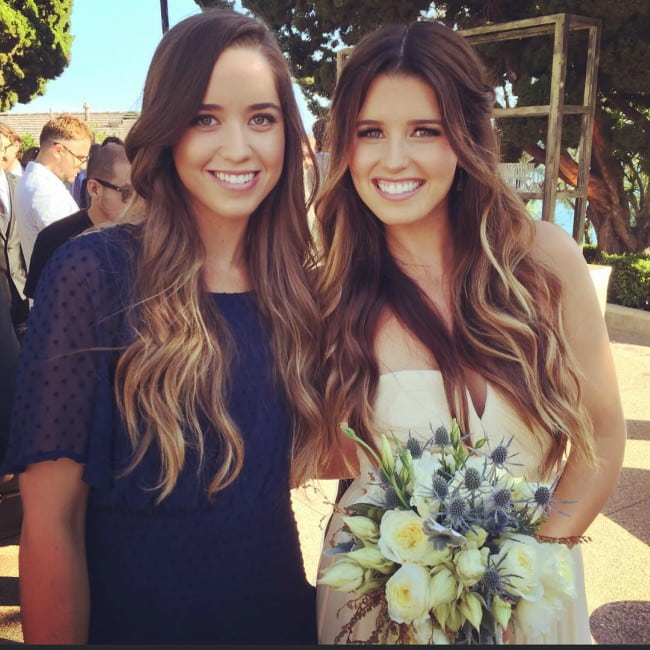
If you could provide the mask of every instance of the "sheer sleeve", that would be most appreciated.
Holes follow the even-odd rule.
[[[114,365],[119,352],[118,322],[121,311],[116,299],[121,284],[112,265],[107,263],[105,233],[98,232],[76,238],[61,246],[47,264],[41,277],[21,348],[9,447],[4,464],[4,471],[11,473],[22,472],[27,464],[66,457],[85,465],[83,479],[93,487],[106,487],[111,480],[111,439],[116,411],[113,390]]]

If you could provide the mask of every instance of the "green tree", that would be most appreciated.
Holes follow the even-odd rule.
[[[24,103],[44,93],[46,82],[59,76],[68,64],[72,38],[69,31],[72,0],[0,0],[0,111],[9,110],[16,102]]]
[[[277,34],[311,110],[316,115],[324,113],[336,81],[336,50],[357,43],[361,36],[383,24],[410,21],[424,15],[433,16],[459,29],[565,12],[602,19],[597,111],[594,126],[587,217],[595,229],[600,247],[611,253],[644,250],[650,246],[650,66],[650,13],[647,0],[629,0],[623,4],[615,0],[449,0],[443,3],[418,0],[242,0],[243,7],[263,19]],[[519,105],[548,103],[553,39],[537,37],[479,47],[480,51],[494,72],[495,84],[503,87],[506,97],[517,96]],[[524,152],[540,163],[545,161],[545,120],[510,119],[501,121],[505,153],[511,160]],[[566,103],[581,103],[586,49],[583,31],[571,35],[567,74]],[[559,176],[570,185],[575,185],[577,177],[575,150],[577,126],[566,120]],[[223,3],[218,0],[196,0],[202,7]]]
[[[30,133],[26,133],[22,135],[21,140],[22,142],[21,147],[22,153],[33,147],[38,145],[38,143]]]

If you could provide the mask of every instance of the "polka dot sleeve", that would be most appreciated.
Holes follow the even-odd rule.
[[[9,447],[4,464],[4,471],[12,473],[23,471],[28,464],[65,457],[84,464],[84,480],[94,487],[104,487],[111,481],[111,437],[114,426],[113,370],[118,353],[114,322],[121,312],[107,281],[110,270],[106,269],[98,242],[102,242],[101,233],[94,233],[73,239],[59,248],[48,263],[41,277],[21,349]]]

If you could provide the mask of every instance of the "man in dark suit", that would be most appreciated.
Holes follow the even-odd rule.
[[[24,292],[27,270],[19,238],[18,229],[14,212],[14,195],[16,185],[19,179],[5,170],[4,165],[0,163],[0,281],[3,285],[2,289],[10,298],[10,310],[11,320],[19,338],[25,329],[29,306]],[[10,143],[10,139],[6,134],[6,127],[0,123],[0,161],[5,147]]]
[[[15,217],[13,213],[14,190],[19,178],[5,171],[5,148],[12,143],[11,130],[0,123],[0,462],[4,456],[8,439],[19,351],[19,341],[26,326],[29,307],[23,292],[26,278],[26,267],[19,240]],[[8,475],[0,477],[0,503],[9,503],[10,509],[0,508],[0,534],[18,534],[22,512],[19,497],[17,478]]]

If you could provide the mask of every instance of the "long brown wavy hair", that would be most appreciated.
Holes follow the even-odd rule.
[[[498,172],[498,144],[493,121],[494,92],[481,61],[465,39],[439,22],[419,21],[412,24],[386,27],[365,37],[354,49],[343,69],[333,96],[328,130],[330,159],[322,193],[315,205],[320,225],[324,259],[318,294],[324,318],[325,408],[330,445],[336,446],[338,421],[345,420],[371,442],[372,406],[380,375],[373,345],[380,315],[386,307],[434,354],[441,370],[450,411],[467,431],[468,411],[463,368],[476,370],[506,396],[539,442],[551,441],[541,470],[547,473],[562,457],[569,442],[589,462],[594,462],[591,422],[581,400],[581,387],[576,366],[564,340],[560,306],[561,284],[555,273],[532,255],[534,226],[520,198],[502,180]],[[458,160],[456,180],[448,198],[454,255],[451,286],[453,326],[450,332],[432,303],[396,262],[387,246],[384,226],[361,200],[354,188],[349,170],[350,151],[356,135],[356,122],[371,83],[380,75],[406,75],[418,77],[436,92],[444,128]]]
[[[151,444],[156,446],[162,460],[158,500],[167,496],[176,483],[188,446],[194,447],[203,459],[204,443],[201,421],[207,418],[218,434],[221,464],[208,489],[210,496],[232,483],[243,466],[244,452],[242,437],[227,410],[228,369],[232,343],[226,323],[204,285],[201,273],[206,254],[172,159],[172,150],[196,115],[217,58],[231,46],[256,48],[264,55],[274,72],[284,120],[285,142],[283,172],[278,183],[249,219],[245,236],[245,254],[258,306],[269,325],[275,375],[291,407],[293,426],[292,472],[296,483],[313,473],[314,457],[305,452],[306,444],[317,430],[321,415],[320,398],[314,387],[318,346],[319,318],[311,284],[313,257],[303,182],[303,150],[310,152],[292,87],[289,71],[275,37],[263,23],[230,10],[215,9],[187,18],[167,32],[155,52],[146,78],[141,114],[126,138],[125,148],[132,165],[131,176],[134,188],[141,199],[136,209],[145,215],[139,228],[141,249],[135,262],[135,281],[129,319],[135,337],[117,362],[115,390],[135,452],[127,472],[138,464]]]

